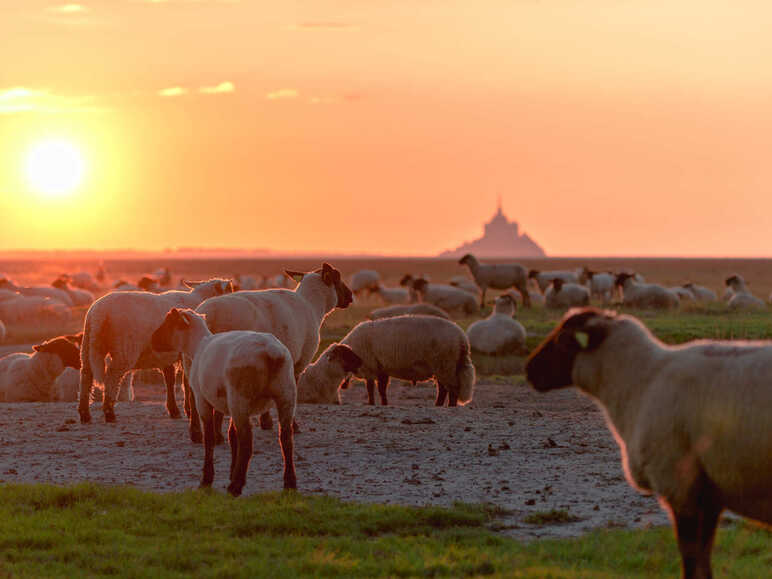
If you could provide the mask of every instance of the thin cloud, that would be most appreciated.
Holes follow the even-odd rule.
[[[213,86],[204,86],[199,88],[199,92],[203,94],[213,95],[214,94],[224,94],[231,93],[235,92],[235,85],[229,81],[225,81]]]
[[[283,88],[267,93],[265,98],[269,100],[286,100],[295,99],[300,96],[300,92],[295,89]]]
[[[63,5],[52,6],[49,10],[56,13],[66,15],[70,15],[83,14],[88,11],[88,7],[82,4],[74,3],[61,4]]]
[[[158,91],[158,95],[162,97],[176,97],[184,95],[188,93],[188,89],[183,87],[177,86],[162,89]]]
[[[57,95],[45,90],[27,88],[18,86],[0,90],[0,114],[6,115],[31,112],[53,113],[72,112],[97,112],[107,110],[94,105],[94,96],[80,96],[76,97]]]

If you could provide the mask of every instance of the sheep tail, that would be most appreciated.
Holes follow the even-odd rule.
[[[468,342],[463,341],[460,346],[456,372],[458,383],[458,403],[463,406],[472,400],[475,386],[475,369],[470,356],[470,350]]]
[[[99,348],[101,340],[107,321],[102,322],[96,329],[94,326],[94,320],[87,316],[86,319],[81,347],[81,359],[82,371],[89,372],[93,376],[93,380],[99,385],[104,386],[105,366],[105,353]]]

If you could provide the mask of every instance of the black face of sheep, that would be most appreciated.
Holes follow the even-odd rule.
[[[413,281],[413,286],[412,286],[414,290],[420,293],[424,292],[428,284],[426,280],[422,278],[417,279]]]
[[[572,386],[573,382],[572,371],[577,354],[597,349],[606,337],[606,330],[601,322],[613,318],[615,313],[605,313],[593,308],[570,310],[564,319],[530,355],[526,364],[526,378],[538,392]]]
[[[57,289],[65,290],[65,292],[68,288],[68,281],[64,277],[60,277],[55,280],[51,283],[51,286]]]
[[[458,262],[460,265],[464,265],[468,263],[473,258],[472,254],[467,253],[469,254],[465,254]]]
[[[345,345],[339,344],[331,349],[329,356],[330,361],[334,361],[340,363],[345,372],[349,373],[358,371],[364,361],[349,347]]]
[[[533,279],[537,277],[539,275],[540,271],[536,269],[530,269],[528,273],[528,277],[529,279]]]
[[[734,284],[739,283],[740,279],[738,275],[732,275],[725,280],[725,285],[727,286],[731,286]]]
[[[37,352],[55,354],[59,356],[64,366],[80,369],[81,365],[80,352],[79,348],[71,341],[64,337],[58,337],[38,345],[33,346],[33,350]]]
[[[629,279],[634,278],[634,275],[627,273],[618,273],[615,279],[615,286],[622,287],[623,287],[625,282]]]
[[[553,289],[554,288],[554,293],[559,293],[561,290],[564,283],[563,279],[557,278],[556,278],[552,280]]]
[[[414,278],[411,274],[405,274],[401,279],[399,283],[400,286],[407,286],[411,285]]]
[[[175,349],[171,342],[172,336],[175,330],[187,328],[190,324],[176,308],[172,308],[166,315],[162,324],[154,332],[151,337],[151,345],[153,349],[158,352],[167,352]]]

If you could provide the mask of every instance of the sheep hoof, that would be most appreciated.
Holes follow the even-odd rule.
[[[168,410],[168,413],[171,419],[179,419],[181,416],[179,409],[175,407],[171,410]]]
[[[237,497],[241,495],[242,491],[242,487],[233,483],[231,483],[227,488],[228,493],[235,497]]]

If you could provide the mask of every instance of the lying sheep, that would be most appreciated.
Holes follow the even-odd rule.
[[[699,302],[714,302],[718,300],[717,294],[712,290],[706,287],[689,282],[681,286],[693,294],[695,300]]]
[[[687,288],[683,286],[673,286],[668,288],[667,288],[678,296],[680,302],[692,302],[696,301],[694,293]]]
[[[479,310],[475,296],[463,290],[452,286],[441,284],[429,284],[425,279],[419,278],[413,282],[413,287],[419,296],[422,302],[429,303],[438,307],[448,312],[458,311],[468,315],[476,314]]]
[[[78,347],[65,337],[58,337],[34,346],[32,354],[20,353],[10,354],[0,359],[0,401],[9,402],[49,402],[54,401],[53,381],[67,367],[80,368],[80,362]]]
[[[742,276],[738,274],[734,274],[725,280],[726,286],[730,288],[733,292],[728,302],[729,308],[735,310],[751,310],[766,309],[766,306],[762,300],[754,296],[747,287],[746,283]]]
[[[158,354],[151,349],[150,337],[171,307],[196,307],[207,298],[232,292],[231,280],[213,279],[205,282],[188,282],[189,292],[169,291],[159,294],[144,292],[111,292],[95,301],[89,309],[85,318],[83,343],[81,349],[82,361],[79,406],[80,419],[83,424],[91,421],[89,406],[94,379],[104,385],[103,413],[106,422],[115,422],[114,405],[120,382],[125,373],[133,369],[152,368],[162,369],[166,380],[167,392],[166,408],[170,416],[177,419],[180,415],[174,395],[175,367],[178,357],[168,354]],[[111,358],[109,365],[105,371],[105,359],[109,354]]]
[[[484,307],[486,290],[490,288],[503,290],[516,287],[523,297],[525,307],[530,307],[530,297],[527,291],[527,270],[520,264],[482,264],[471,254],[466,254],[457,262],[462,265],[467,265],[475,281],[481,292],[480,307]]]
[[[64,321],[70,317],[70,308],[59,301],[47,297],[37,296],[25,296],[14,292],[13,297],[0,300],[0,318],[11,324],[30,323],[51,320]]]
[[[52,282],[52,287],[66,292],[74,306],[90,306],[94,300],[94,295],[89,291],[81,289],[75,289],[70,286],[67,278],[61,277]]]
[[[214,333],[235,330],[248,330],[273,334],[288,348],[294,362],[295,380],[315,356],[319,346],[321,325],[328,314],[335,308],[347,308],[352,302],[352,293],[341,277],[340,272],[328,263],[323,263],[320,269],[309,273],[288,271],[287,275],[299,283],[295,291],[279,289],[256,291],[244,291],[207,300],[196,311],[205,315],[208,327]],[[193,439],[197,438],[196,428],[198,420],[192,406],[190,432]],[[261,427],[267,429],[272,427],[270,414],[266,412],[260,418]]]
[[[374,289],[371,290],[371,294],[376,294],[387,304],[406,304],[411,302],[409,289],[400,287],[398,288],[387,288],[377,283]]]
[[[436,406],[443,406],[447,395],[449,407],[468,403],[472,399],[475,380],[475,370],[471,360],[469,342],[463,330],[453,322],[433,316],[401,316],[391,318],[362,322],[353,328],[340,343],[347,346],[362,360],[362,365],[353,374],[366,380],[369,404],[374,404],[374,390],[376,379],[382,405],[387,405],[387,389],[390,377],[413,381],[420,381],[435,378],[437,385]]]
[[[534,280],[542,292],[546,294],[547,289],[555,279],[559,279],[566,283],[580,284],[580,271],[562,270],[542,271],[535,269],[528,270],[528,279]]]
[[[347,377],[352,373],[358,371],[362,364],[362,359],[347,346],[340,344],[332,344],[324,351],[314,363],[307,366],[298,379],[297,384],[298,403],[321,404],[341,404],[339,391]]]
[[[349,287],[354,294],[358,296],[366,290],[375,290],[380,280],[380,274],[374,270],[363,269],[358,271],[351,276]]]
[[[398,305],[380,308],[371,311],[367,318],[373,320],[394,317],[404,315],[427,315],[434,316],[450,320],[450,316],[445,311],[438,307],[427,303],[416,303],[418,304]]]
[[[454,276],[449,280],[449,285],[453,286],[468,292],[476,296],[480,293],[480,289],[475,282],[469,279],[464,276]]]
[[[605,303],[609,303],[612,300],[614,288],[615,276],[610,272],[596,272],[584,267],[579,276],[579,283],[589,285],[591,296],[601,300]]]
[[[680,302],[677,294],[668,289],[656,284],[642,283],[635,281],[634,275],[627,273],[621,273],[616,276],[615,284],[623,291],[623,305],[636,308],[660,308],[665,309],[678,307]]]
[[[488,318],[474,322],[467,329],[468,340],[472,351],[490,355],[501,355],[522,354],[525,349],[526,331],[522,324],[513,318],[516,308],[515,298],[510,294],[503,294],[496,299],[493,312]]]
[[[684,577],[711,578],[710,557],[716,526],[721,512],[726,508],[750,518],[772,525],[772,430],[768,425],[772,410],[772,342],[718,342],[705,340],[673,347],[661,343],[634,317],[590,309],[572,310],[531,355],[526,366],[527,380],[540,392],[574,385],[598,402],[606,416],[608,426],[620,446],[624,471],[633,488],[658,495],[670,514],[678,540]]]
[[[578,306],[589,305],[590,297],[590,293],[589,289],[582,285],[575,283],[565,283],[561,278],[555,278],[545,294],[546,307],[556,309],[573,307]]]
[[[57,301],[68,307],[72,307],[74,303],[66,291],[49,286],[19,286],[12,282],[5,277],[0,280],[0,289],[4,289],[17,292],[22,296],[31,297],[42,297]]]
[[[151,341],[154,351],[185,355],[190,364],[187,376],[203,426],[205,459],[200,487],[211,487],[214,477],[215,411],[232,416],[228,436],[231,449],[231,461],[229,493],[239,497],[245,484],[248,467],[252,454],[252,438],[251,415],[266,412],[270,406],[276,404],[279,420],[279,440],[284,462],[284,489],[297,489],[293,452],[293,424],[297,394],[292,357],[288,349],[273,335],[249,331],[231,331],[218,334],[211,333],[203,316],[189,309],[172,308],[152,335]]]

